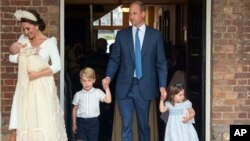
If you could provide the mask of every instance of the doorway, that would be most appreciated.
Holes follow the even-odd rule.
[[[196,110],[196,122],[195,126],[198,133],[201,141],[205,141],[205,84],[205,64],[206,60],[205,47],[205,19],[206,15],[205,4],[205,0],[201,1],[197,0],[192,0],[188,5],[188,13],[187,20],[188,22],[186,27],[187,31],[186,48],[186,70],[187,74],[186,76],[187,88],[187,92],[191,101],[193,102],[194,109]],[[82,18],[78,19],[74,17],[76,15],[71,12],[71,19],[65,19],[65,48],[68,45],[73,44],[79,40],[81,41],[83,40],[86,42],[82,44],[87,50],[91,48],[90,37],[89,33],[91,32],[89,26],[89,5],[81,5],[81,7],[74,5],[65,5],[65,16],[69,16],[70,12],[67,6],[72,6],[71,8],[78,12],[80,11]],[[175,28],[175,34],[181,34],[173,36],[176,40],[186,40],[183,38],[177,38],[183,36],[184,38],[185,31],[182,35],[179,31],[185,29]],[[77,90],[71,87],[81,87],[77,84],[72,84],[65,83],[67,88],[71,89],[71,98],[67,97],[66,99],[72,98],[72,94]],[[162,30],[166,36],[169,41],[171,36],[170,33],[170,26],[169,29],[164,29]],[[104,9],[103,6],[99,5],[94,8],[96,10],[100,10]],[[65,49],[65,60],[69,52],[70,51]],[[184,23],[177,22],[176,25],[179,27]],[[78,82],[78,77],[72,81],[73,83]],[[165,13],[167,18],[171,19],[168,15],[169,11]],[[178,10],[177,10],[175,14],[181,16]],[[176,5],[176,9],[182,9]],[[165,20],[164,18],[161,18],[161,22]],[[69,72],[65,72],[66,75]]]

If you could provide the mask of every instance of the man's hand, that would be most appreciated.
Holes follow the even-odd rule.
[[[102,81],[102,85],[104,90],[106,90],[108,87],[109,89],[110,79],[109,77],[105,77]]]
[[[161,99],[161,100],[165,100],[167,96],[167,93],[165,88],[163,87],[160,88],[161,97],[160,95]]]

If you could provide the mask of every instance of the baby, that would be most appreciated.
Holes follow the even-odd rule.
[[[10,54],[13,55],[18,54],[20,52],[21,48],[23,48],[27,46],[26,44],[22,44],[18,42],[14,42],[10,45],[9,50]]]
[[[46,68],[50,66],[49,65],[42,57],[38,55],[39,51],[39,48],[37,48],[25,47],[27,46],[26,44],[22,44],[18,42],[15,42],[10,45],[9,50],[10,54],[15,55],[15,54],[19,54],[18,61],[19,65],[18,68],[21,69],[20,67],[24,68],[24,66],[27,66],[26,71],[38,71]]]

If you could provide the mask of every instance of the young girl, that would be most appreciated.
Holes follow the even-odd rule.
[[[195,129],[193,125],[194,121],[195,112],[190,101],[186,99],[184,92],[183,84],[179,83],[170,86],[169,96],[168,100],[164,103],[166,96],[161,96],[159,107],[161,113],[168,111],[169,111],[169,117],[167,122],[164,141],[197,141],[199,140]]]

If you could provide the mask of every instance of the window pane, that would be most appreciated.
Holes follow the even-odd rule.
[[[117,8],[113,10],[113,26],[122,26],[123,24],[123,15],[121,7],[120,6],[118,7]]]
[[[109,13],[107,14],[101,18],[101,26],[110,26],[111,24],[111,13]]]
[[[102,38],[106,39],[108,43],[107,48],[107,53],[109,53],[109,51],[110,53],[109,48],[112,43],[114,43],[116,34],[118,30],[98,30],[98,37],[96,38]]]
[[[99,24],[99,20],[97,20],[93,22],[93,24],[94,26],[98,26]]]

